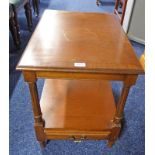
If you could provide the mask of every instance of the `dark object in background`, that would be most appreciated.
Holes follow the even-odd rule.
[[[123,23],[124,17],[126,9],[127,1],[129,0],[116,0],[115,5],[114,12],[118,17],[120,20],[121,26]],[[119,5],[121,9],[121,13],[119,10]]]
[[[9,28],[13,38],[14,43],[17,48],[20,48],[20,42],[21,44],[20,37],[20,28],[19,26],[17,13],[20,8],[24,6],[25,12],[26,17],[27,21],[28,28],[31,33],[32,29],[32,14],[30,2],[29,0],[10,0],[9,3]]]
[[[32,0],[33,7],[35,15],[38,16],[39,16],[39,6],[40,0]]]

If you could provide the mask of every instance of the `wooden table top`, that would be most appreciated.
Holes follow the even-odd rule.
[[[17,67],[18,70],[55,71],[66,71],[70,72],[74,71],[83,72],[94,72],[124,74],[136,74],[143,73],[143,70],[128,39],[121,26],[116,16],[112,14],[100,13],[88,13],[68,12],[60,11],[46,10],[43,15],[33,34]]]

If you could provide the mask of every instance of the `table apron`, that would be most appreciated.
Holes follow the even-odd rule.
[[[40,72],[35,72],[36,78],[56,78],[71,79],[92,79],[96,80],[94,79],[107,80],[112,80],[125,81],[127,75],[123,74],[115,74],[99,73],[86,73],[70,72],[46,72],[38,71]]]

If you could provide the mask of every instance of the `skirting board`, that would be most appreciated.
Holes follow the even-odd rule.
[[[145,40],[141,39],[136,37],[131,34],[127,34],[127,35],[129,39],[134,41],[145,45]]]

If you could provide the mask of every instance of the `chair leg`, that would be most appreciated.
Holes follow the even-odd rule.
[[[32,0],[33,5],[34,13],[36,13],[36,16],[39,16],[39,5],[40,1],[38,0]]]
[[[123,6],[122,7],[122,11],[121,24],[122,26],[124,18],[126,9],[127,1],[128,0],[125,0]]]
[[[20,29],[19,25],[18,20],[16,9],[16,8],[13,4],[12,6],[13,14],[14,14],[12,18],[11,16],[11,25],[12,25],[14,30],[13,31],[17,33],[16,34],[17,39],[20,45],[21,42],[20,37]],[[16,29],[16,30],[15,31],[15,29]],[[18,32],[16,32],[16,31],[17,31]]]
[[[115,15],[117,11],[118,13],[118,8],[120,0],[116,0],[115,5],[114,11]]]
[[[19,37],[20,39],[19,35],[18,30],[15,23],[14,18],[15,17],[10,17],[9,22],[9,28],[12,35],[13,40],[15,45],[19,50],[20,46],[20,42]]]
[[[100,0],[96,0],[96,5],[99,6]]]
[[[31,7],[29,2],[28,2],[24,5],[25,13],[27,20],[28,28],[31,33],[32,29],[32,14]]]

